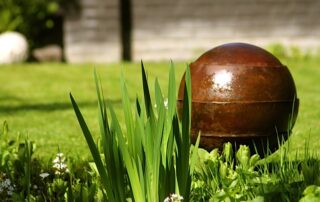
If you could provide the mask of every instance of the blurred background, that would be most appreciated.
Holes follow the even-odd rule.
[[[24,35],[28,43],[28,61],[58,61],[62,60],[71,63],[82,63],[93,62],[97,63],[116,62],[124,60],[128,61],[151,60],[155,61],[171,59],[177,61],[193,59],[206,50],[221,44],[229,42],[246,42],[265,47],[275,47],[280,44],[284,47],[310,53],[316,53],[320,45],[320,0],[314,0],[209,0],[161,0],[27,0],[0,0],[0,34],[9,31],[16,31]],[[0,40],[0,46],[4,47],[9,40]]]

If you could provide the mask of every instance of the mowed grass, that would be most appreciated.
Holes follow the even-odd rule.
[[[141,97],[142,92],[140,64],[126,63],[116,64],[95,65],[91,64],[79,65],[57,64],[29,64],[6,66],[0,66],[0,122],[7,121],[9,125],[10,132],[10,136],[14,138],[20,134],[23,136],[27,136],[37,144],[36,155],[44,157],[51,156],[59,151],[69,155],[77,155],[87,157],[89,153],[86,143],[79,126],[69,99],[69,94],[71,91],[82,111],[87,121],[90,128],[94,134],[98,134],[99,130],[98,125],[98,117],[96,92],[93,74],[95,68],[100,75],[106,99],[110,101],[114,106],[121,121],[123,114],[121,107],[120,77],[123,72],[127,82],[127,87],[133,103],[137,95]],[[167,79],[170,62],[166,63],[150,64],[145,64],[150,82],[153,82],[157,76],[163,88],[167,88]],[[181,63],[175,65],[177,78],[180,78],[185,68],[186,64]]]
[[[0,123],[6,120],[9,124],[10,138],[14,138],[20,134],[24,137],[27,136],[37,144],[35,156],[49,158],[59,151],[63,152],[68,156],[77,156],[87,158],[89,155],[89,151],[73,111],[68,95],[71,91],[82,111],[92,132],[98,137],[97,101],[93,73],[95,67],[101,77],[106,99],[114,105],[121,122],[123,115],[121,107],[120,76],[122,71],[126,79],[128,90],[134,104],[135,97],[142,95],[140,63],[122,63],[118,64],[95,65],[91,64],[74,65],[68,64],[34,64],[6,65],[0,66]],[[305,142],[309,141],[311,150],[318,152],[320,144],[320,74],[320,57],[312,57],[303,60],[287,59],[281,61],[289,67],[296,83],[300,105],[299,115],[290,142],[290,152],[294,153],[299,150],[304,150]],[[167,88],[169,62],[157,63],[150,63],[145,63],[149,81],[152,87],[156,76],[158,79],[165,93]],[[175,63],[176,71],[176,81],[178,85],[187,63]]]

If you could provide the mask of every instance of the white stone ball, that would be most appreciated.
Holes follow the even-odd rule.
[[[6,64],[19,63],[23,62],[27,59],[28,55],[28,44],[26,38],[21,34],[17,32],[6,32],[2,34],[0,34],[0,64]]]

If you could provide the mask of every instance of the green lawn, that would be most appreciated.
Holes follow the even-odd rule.
[[[72,92],[80,106],[89,126],[94,133],[98,133],[97,106],[95,89],[93,77],[93,69],[96,68],[102,79],[105,96],[116,108],[117,112],[121,117],[121,95],[119,81],[122,69],[127,81],[128,89],[133,101],[136,95],[141,95],[140,63],[123,63],[119,64],[94,65],[90,64],[75,65],[63,64],[29,64],[6,66],[0,66],[0,122],[7,121],[10,128],[10,136],[14,137],[20,134],[27,136],[37,144],[36,156],[49,157],[59,150],[68,155],[88,156],[88,150],[69,100],[69,92]],[[291,140],[291,152],[304,148],[305,141],[310,137],[310,147],[316,151],[320,144],[320,71],[320,58],[310,58],[306,60],[283,60],[282,62],[289,66],[297,85],[298,95],[300,99],[300,110]],[[157,76],[163,88],[167,89],[168,71],[169,63],[145,63],[149,78],[149,82],[153,82]],[[185,63],[177,63],[176,68],[177,84],[178,84],[185,68]]]

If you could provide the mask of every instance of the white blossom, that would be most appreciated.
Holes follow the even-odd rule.
[[[42,177],[42,179],[43,179],[49,176],[49,173],[42,173],[38,176]]]
[[[60,152],[59,154],[58,152],[56,156],[61,158],[65,155],[64,154]]]
[[[10,179],[7,179],[3,182],[5,186],[9,187],[11,184],[11,183]]]
[[[57,153],[56,157],[53,161],[54,165],[53,163],[53,167],[55,171],[56,176],[57,175],[60,175],[66,173],[70,172],[69,171],[68,167],[65,163],[65,158],[63,153]]]
[[[54,159],[53,162],[54,164],[55,162],[55,164],[60,162],[60,159],[58,157]]]
[[[174,194],[170,194],[167,198],[165,198],[164,202],[178,202],[183,200],[183,197],[178,194],[172,193]]]
[[[1,193],[6,191],[7,195],[11,196],[13,193],[15,185],[11,182],[11,180],[7,178],[8,179],[2,179],[0,177],[0,180],[3,180],[1,181],[0,182],[0,193]]]

